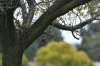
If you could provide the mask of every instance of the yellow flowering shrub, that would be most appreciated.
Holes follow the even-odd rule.
[[[94,66],[91,60],[86,53],[82,51],[78,51],[74,57],[73,61],[74,60],[73,66],[75,65],[76,66]]]
[[[78,52],[76,48],[73,47],[67,43],[63,42],[53,42],[49,43],[47,46],[40,48],[40,49],[37,53],[37,54],[34,60],[37,64],[37,66],[93,66],[92,62],[91,61],[87,55],[83,52]]]

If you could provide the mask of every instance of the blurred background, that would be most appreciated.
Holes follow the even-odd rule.
[[[23,57],[22,66],[37,66],[37,62],[36,64],[35,59],[39,58],[40,59],[36,61],[39,62],[43,63],[50,62],[45,66],[61,66],[57,60],[58,60],[62,62],[62,64],[65,64],[68,63],[73,65],[66,65],[67,66],[75,66],[74,64],[76,64],[76,66],[96,66],[100,66],[100,34],[100,19],[99,19],[90,24],[86,26],[81,29],[79,29],[74,32],[61,30],[56,28],[52,26],[50,26],[45,30],[43,35],[42,35],[33,43],[32,44],[24,53]],[[94,1],[91,3],[78,7],[74,9],[68,13],[56,19],[55,22],[58,22],[64,25],[69,25],[73,26],[82,22],[89,18],[94,16],[96,13],[100,11],[100,0],[95,0],[95,3]],[[48,2],[48,0],[36,0],[37,5],[35,11],[36,9],[35,15],[33,19],[33,22],[38,19],[41,14],[46,11],[49,6],[55,1],[51,0]],[[22,20],[21,15],[21,8],[18,8],[15,12],[14,17],[21,23]],[[2,66],[2,48],[0,45],[0,66]],[[51,62],[48,61],[53,60],[55,60],[56,58],[56,61],[54,61],[55,64],[55,62],[60,65],[50,65]],[[52,46],[51,46],[47,44],[52,42],[58,42],[58,43],[54,43],[55,45],[57,44],[57,46],[55,46],[51,44]],[[79,59],[76,55],[78,56],[78,52],[80,53],[79,54],[79,56],[82,60],[83,61],[81,62],[78,61],[82,61],[77,59]],[[59,41],[62,42],[61,48],[59,48]],[[46,54],[49,54],[49,56],[44,61]],[[73,57],[69,55],[72,55],[76,58],[73,59],[69,57]],[[62,53],[64,55],[61,55],[60,51],[62,52],[66,52],[64,53],[66,54]],[[65,57],[62,59],[60,59],[60,57]],[[25,0],[25,4],[27,4],[26,0]],[[55,53],[56,51],[57,55],[53,53]],[[17,24],[15,24],[16,26],[17,28]],[[63,42],[64,41],[67,43],[64,43]],[[73,63],[69,63],[72,62],[73,60]],[[51,48],[52,47],[52,49],[48,49]],[[71,49],[69,48],[70,46],[71,48]],[[83,52],[79,52],[80,51],[82,51]],[[81,65],[79,64],[83,64],[83,65]],[[86,65],[84,65],[84,64],[88,64]],[[26,7],[28,8],[27,5]],[[52,50],[55,49],[57,50]],[[53,51],[49,51],[50,50],[51,50]],[[48,53],[50,52],[50,54]],[[91,63],[90,61],[91,59]],[[64,48],[65,47],[67,48]],[[52,56],[53,55],[55,56]],[[81,58],[82,57],[84,58]]]

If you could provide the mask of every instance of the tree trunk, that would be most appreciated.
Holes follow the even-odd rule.
[[[2,62],[3,65],[1,66],[21,66],[22,59],[23,53],[20,42],[18,42],[14,36],[14,33],[13,33],[9,31],[9,32],[4,34],[1,36],[0,37],[1,39],[2,37],[1,41],[2,39],[1,44],[2,42],[2,47],[3,59],[2,57],[3,64]]]
[[[23,52],[22,52],[17,48],[10,47],[3,50],[3,66],[21,66],[22,60]]]
[[[2,66],[21,66],[22,60],[23,51],[22,50],[21,43],[18,37],[17,38],[17,33],[14,26],[13,19],[13,14],[14,10],[10,9],[11,10],[7,10],[4,12],[0,11],[0,17],[1,15],[0,20],[0,43],[2,46],[2,52],[3,56],[2,60],[3,62],[2,61]]]

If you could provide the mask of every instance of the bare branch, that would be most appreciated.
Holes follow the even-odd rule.
[[[26,17],[23,22],[22,26],[26,28],[27,28],[31,25],[30,24],[32,21],[34,15],[35,9],[35,0],[27,0],[28,5],[29,7],[29,11],[26,16]]]
[[[24,1],[25,0],[20,0],[20,7],[22,8],[22,12],[23,22],[27,21],[26,20],[27,15],[27,11],[25,10],[27,10],[26,5]]]
[[[75,36],[73,31],[71,31],[72,34],[75,39],[79,40],[80,39]]]
[[[74,0],[70,2],[61,7],[62,8],[56,9],[58,10],[54,12],[56,12],[55,15],[59,16],[63,15],[74,8],[80,6],[78,5],[82,5],[91,1],[92,0]]]
[[[74,26],[68,26],[59,24],[61,23],[53,22],[52,26],[53,25],[55,27],[59,28],[60,29],[72,31],[76,31],[74,30],[79,29],[90,23],[94,20],[99,16],[100,16],[100,13],[98,13],[98,14],[87,20]]]
[[[70,2],[66,2],[67,0],[62,0],[64,1],[60,0],[59,1],[58,5],[57,3],[56,5],[56,1],[55,4],[48,8],[48,10],[42,15],[40,17],[31,27],[28,31],[27,29],[27,35],[25,35],[24,42],[24,47],[28,47],[35,39],[36,41],[36,38],[38,38],[50,24],[52,24],[53,21],[58,17],[66,13],[68,13],[68,12],[76,7],[81,6],[79,5],[84,5],[86,3],[92,1],[90,0],[85,1],[87,0],[71,0]],[[65,2],[67,3],[63,3],[65,4],[62,3]],[[60,5],[60,4],[64,4],[62,5]],[[59,0],[55,0],[57,1]]]

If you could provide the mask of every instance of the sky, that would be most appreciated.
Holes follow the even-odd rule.
[[[65,31],[64,29],[62,32],[62,36],[64,37],[64,41],[66,41],[66,42],[71,44],[72,45],[80,44],[82,40],[80,36],[79,40],[75,39],[70,31]]]

